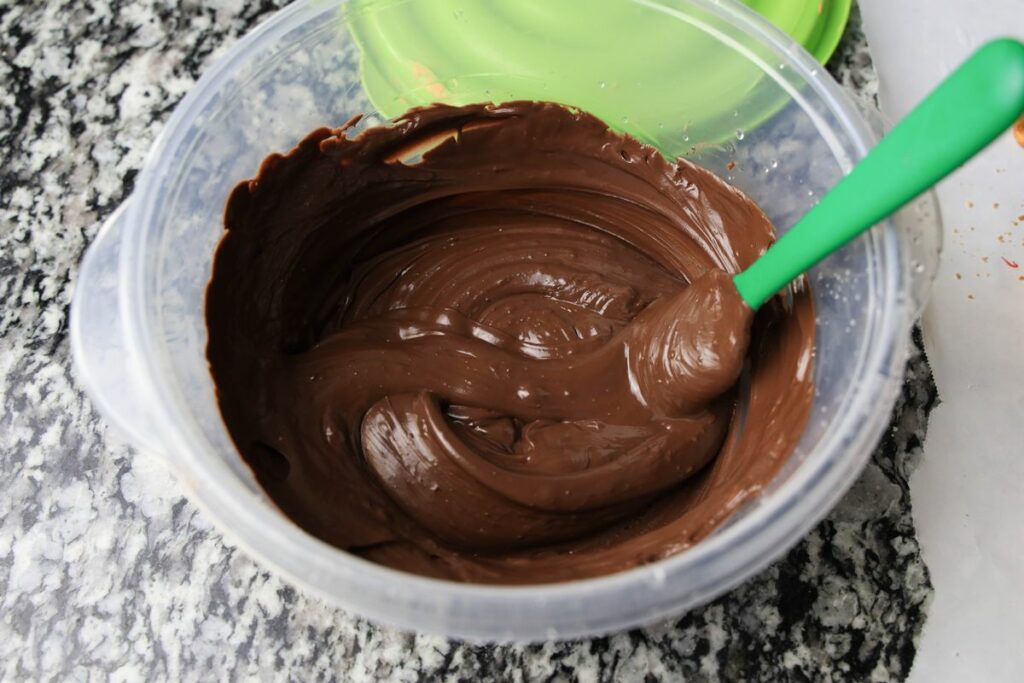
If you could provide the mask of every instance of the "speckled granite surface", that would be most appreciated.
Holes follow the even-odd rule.
[[[919,354],[911,363],[891,428],[860,480],[836,510],[780,562],[727,596],[668,624],[590,641],[523,646],[470,646],[378,628],[309,597],[264,571],[226,541],[188,501],[162,464],[135,452],[105,429],[70,374],[66,319],[78,261],[100,223],[125,196],[161,123],[207,65],[276,6],[274,2],[116,0],[15,3],[0,0],[0,166],[0,521],[0,677],[6,680],[34,679],[503,680],[900,680],[909,670],[931,589],[911,525],[907,479],[917,457],[935,391],[926,362]],[[876,83],[863,39],[855,25],[829,69],[870,104]]]

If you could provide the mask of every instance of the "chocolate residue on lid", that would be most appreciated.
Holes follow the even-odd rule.
[[[809,290],[802,286],[751,314],[728,277],[753,261],[773,241],[773,227],[753,202],[709,172],[684,161],[669,163],[653,148],[615,132],[589,114],[549,103],[514,102],[500,105],[437,106],[411,111],[393,123],[348,138],[349,127],[316,130],[287,155],[266,158],[256,178],[239,184],[231,195],[207,297],[208,355],[225,424],[241,453],[272,500],[308,533],[370,560],[407,571],[465,581],[507,583],[560,581],[614,572],[676,553],[704,537],[771,480],[802,434],[811,405],[814,316]]]

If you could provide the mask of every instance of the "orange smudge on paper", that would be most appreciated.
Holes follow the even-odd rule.
[[[971,201],[966,201],[965,204],[967,208],[972,208],[974,207],[974,203]]]
[[[993,208],[994,209],[998,209],[1000,205],[998,202],[996,202],[992,204]]]
[[[980,258],[983,263],[987,263],[990,257],[984,256]]]
[[[1013,130],[1014,137],[1017,143],[1022,147],[1024,147],[1024,116],[1021,116],[1014,125]]]
[[[958,272],[954,274],[957,280],[961,280],[962,278],[962,277],[961,273]]]
[[[1011,268],[1015,269],[1019,268],[1019,264],[1015,261],[1011,260],[1004,256],[1003,255],[1002,259],[1007,266]]]

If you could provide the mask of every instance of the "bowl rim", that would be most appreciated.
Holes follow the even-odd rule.
[[[191,497],[223,531],[261,563],[333,603],[394,626],[477,640],[523,641],[596,635],[653,621],[671,613],[680,613],[730,589],[779,557],[825,515],[852,484],[886,425],[889,416],[870,409],[876,403],[893,404],[908,351],[904,337],[910,321],[908,302],[896,295],[907,287],[903,240],[889,223],[875,228],[868,237],[887,261],[895,256],[894,265],[877,274],[887,294],[869,319],[873,339],[857,377],[878,373],[882,385],[872,392],[854,389],[853,400],[844,420],[853,422],[852,439],[840,443],[839,436],[823,437],[814,450],[826,449],[828,456],[800,466],[753,511],[687,550],[640,567],[609,575],[561,583],[516,586],[467,584],[415,575],[391,569],[349,554],[302,531],[233,475],[221,459],[202,455],[211,448],[190,420],[183,398],[159,390],[167,373],[162,362],[164,345],[146,303],[146,230],[155,223],[160,180],[167,176],[166,151],[182,144],[195,115],[255,52],[312,18],[345,5],[345,0],[299,0],[263,22],[208,69],[174,111],[147,158],[128,209],[121,253],[120,301],[125,331],[141,391],[153,403],[168,462],[191,491]],[[856,159],[863,157],[876,138],[845,92],[800,45],[736,0],[685,0],[686,4],[719,17],[754,40],[775,50],[825,104],[853,146]],[[630,603],[614,615],[598,615],[582,620],[568,607],[626,593],[632,590]],[[623,0],[678,15],[679,0]],[[516,626],[493,616],[521,614],[532,609],[543,617]],[[697,581],[679,582],[675,577],[697,574]]]

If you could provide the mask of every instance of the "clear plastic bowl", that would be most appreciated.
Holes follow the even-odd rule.
[[[220,418],[205,355],[204,295],[228,191],[241,179],[253,176],[266,154],[291,148],[307,131],[373,110],[361,87],[357,48],[348,33],[343,0],[299,0],[254,31],[208,71],[171,117],[139,176],[134,195],[107,221],[82,263],[72,309],[71,340],[78,377],[105,417],[139,447],[160,454],[180,476],[192,499],[253,557],[331,602],[375,620],[407,628],[476,640],[534,640],[592,635],[651,622],[714,598],[775,560],[830,509],[857,476],[885,426],[902,377],[909,329],[923,296],[934,259],[935,231],[906,236],[891,223],[882,224],[814,269],[811,275],[817,310],[816,396],[811,417],[798,447],[767,491],[694,548],[656,563],[610,576],[561,584],[518,587],[467,585],[410,575],[369,563],[311,537],[282,515],[266,498],[235,450]],[[710,59],[739,60],[758,77],[745,80],[744,116],[761,108],[774,115],[727,143],[696,144],[689,156],[747,191],[783,231],[868,150],[876,134],[841,90],[799,46],[743,6],[727,0],[621,0],[638,12],[659,12],[679,41],[699,41]],[[685,139],[691,123],[673,119],[655,128]],[[396,12],[408,3],[377,3]],[[934,229],[937,218],[916,216]],[[515,88],[493,97],[516,96]]]

